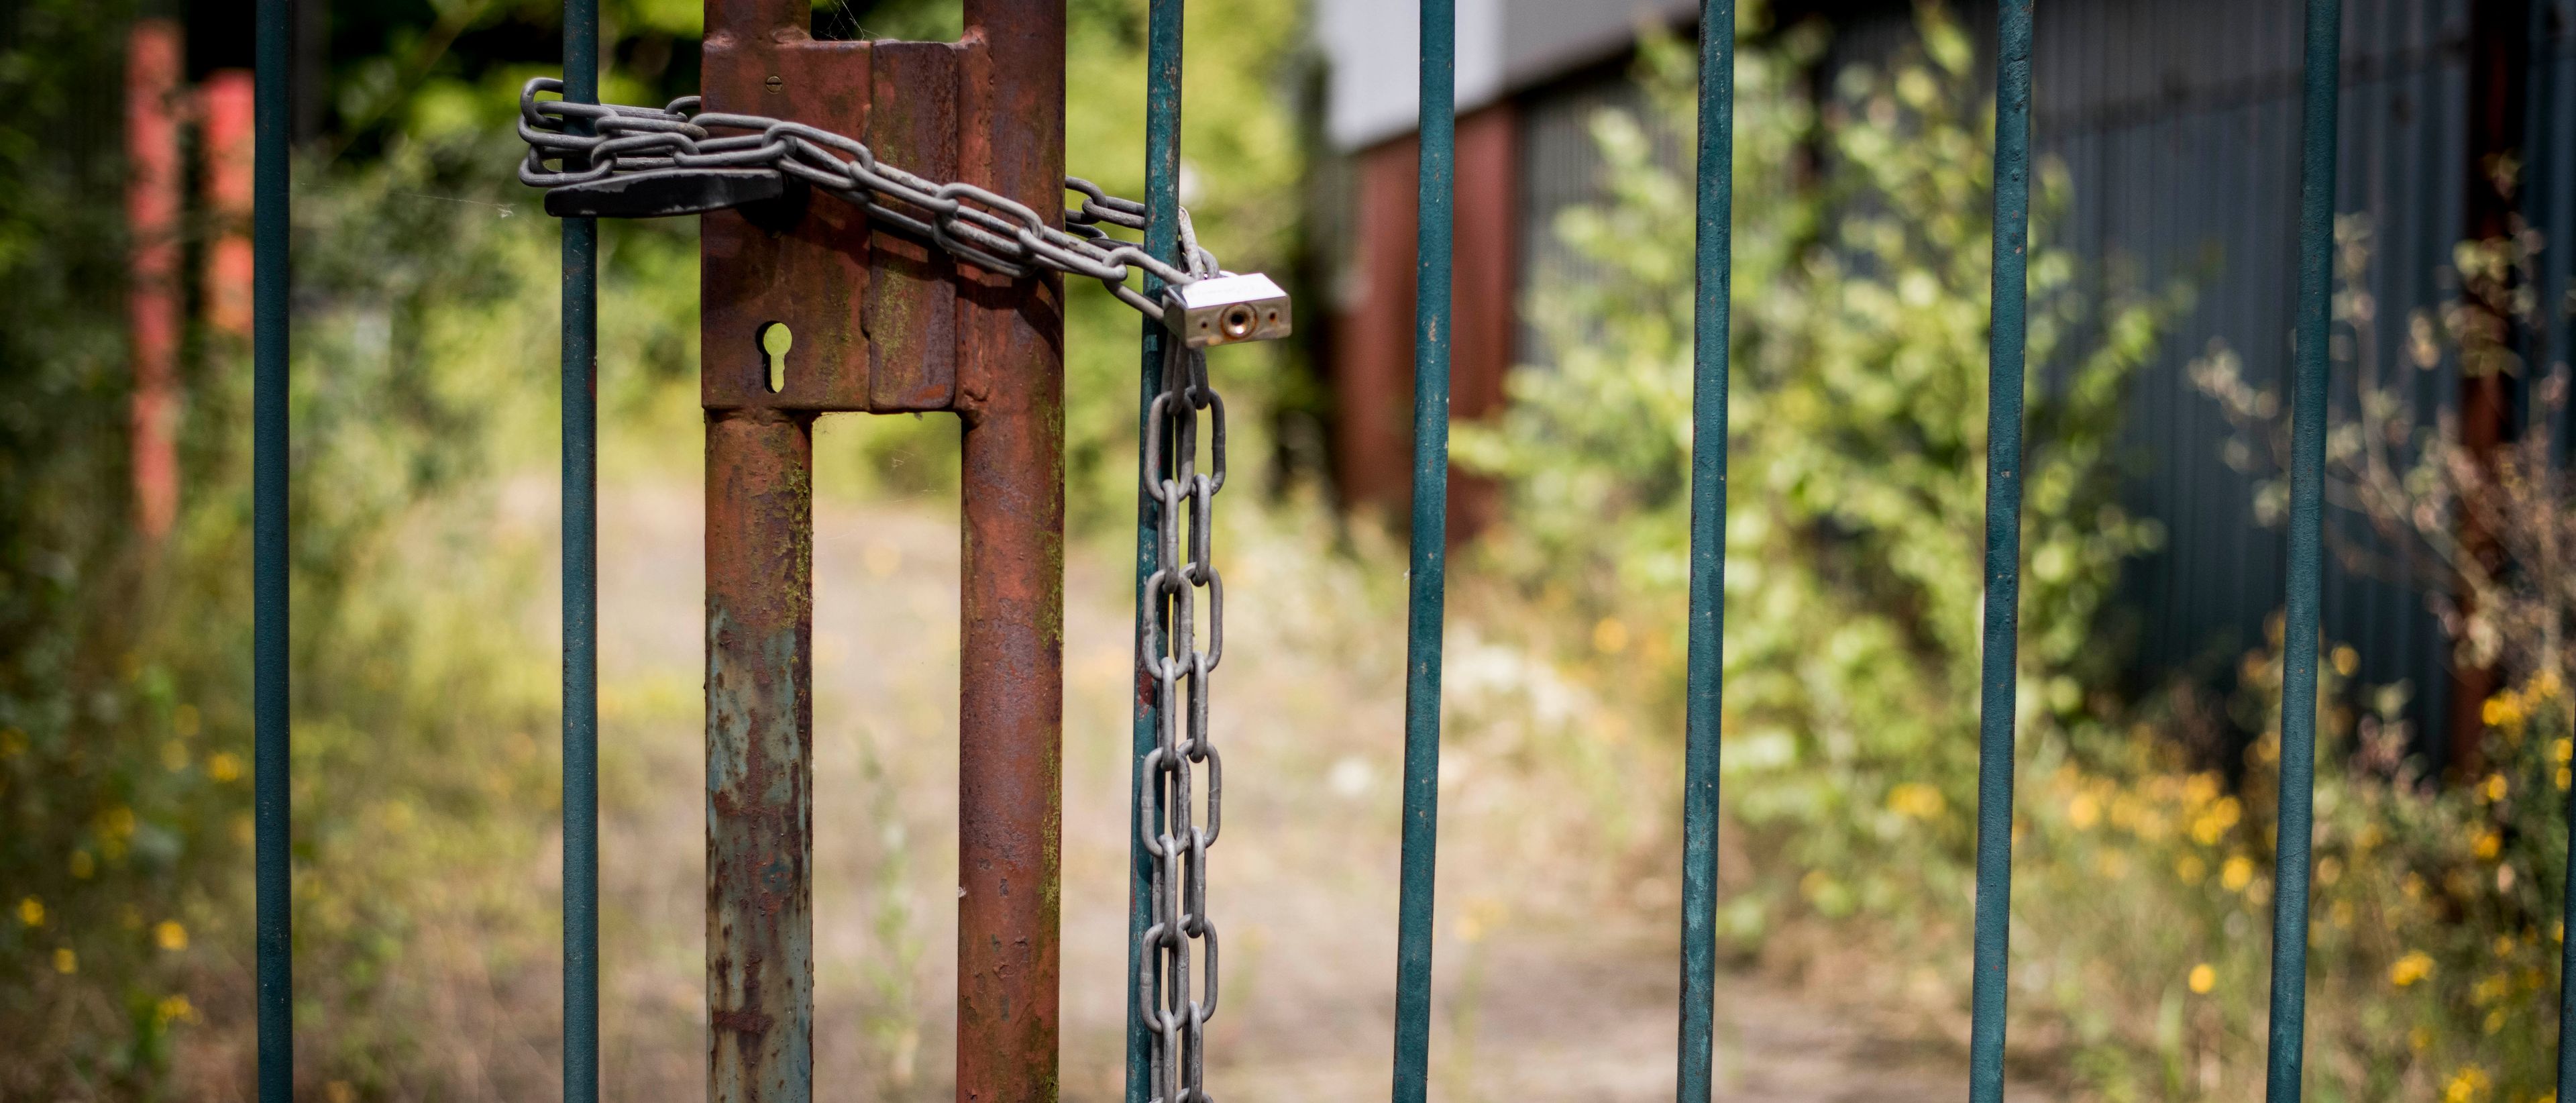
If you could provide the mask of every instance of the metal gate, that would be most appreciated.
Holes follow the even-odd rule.
[[[1139,402],[1140,496],[1128,1100],[1202,1103],[1200,1028],[1217,1007],[1217,928],[1208,916],[1204,862],[1221,824],[1221,759],[1206,734],[1206,679],[1222,657],[1222,585],[1208,556],[1206,518],[1223,480],[1223,411],[1193,350],[1202,343],[1277,335],[1288,319],[1276,291],[1225,283],[1177,207],[1181,0],[1150,0],[1148,194],[1140,204],[1110,199],[1063,176],[1064,0],[968,0],[959,44],[813,42],[803,0],[708,0],[704,101],[666,110],[584,107],[597,103],[597,0],[568,0],[561,100],[522,102],[531,165],[564,221],[564,1098],[598,1099],[598,948],[595,670],[595,215],[703,213],[702,402],[708,414],[708,996],[711,1100],[811,1098],[810,663],[810,422],[822,412],[957,410],[965,427],[958,1098],[1055,1099],[1062,601],[1062,271],[1124,286],[1130,266],[1146,270],[1144,292],[1120,291],[1146,315]],[[2033,0],[2004,0],[1998,19],[1993,299],[1970,1098],[2002,1099],[2019,563]],[[1394,1100],[1426,1097],[1436,847],[1453,194],[1454,0],[1422,0],[1417,349]],[[2276,1103],[2301,1094],[2340,0],[2307,0],[2279,824],[2267,1094]],[[1732,0],[1703,0],[1678,1099],[1710,1099],[1714,992],[1730,213]],[[291,1099],[286,519],[288,0],[259,0],[255,285],[256,862],[260,1099]],[[2559,1098],[2576,1093],[2576,944],[2564,951],[2560,1010]],[[697,135],[672,172],[615,170],[619,157]],[[1109,239],[1100,223],[1145,231],[1142,249]],[[1062,191],[1086,193],[1081,211],[1055,218]],[[707,127],[763,135],[709,140]]]

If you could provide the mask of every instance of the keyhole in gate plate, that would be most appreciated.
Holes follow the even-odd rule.
[[[766,386],[770,393],[781,393],[785,387],[787,355],[792,347],[793,339],[791,329],[783,322],[771,322],[762,326],[758,333],[758,344],[762,351],[766,370]]]

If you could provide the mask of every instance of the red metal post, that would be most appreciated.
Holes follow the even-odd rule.
[[[176,416],[176,360],[181,307],[178,283],[180,195],[179,102],[183,33],[177,21],[164,18],[137,19],[128,35],[125,82],[126,215],[129,238],[128,326],[134,386],[131,402],[131,463],[137,526],[147,539],[158,542],[171,528],[177,508]]]
[[[702,404],[707,412],[710,1099],[747,1102],[811,1098],[810,726],[810,420],[819,413],[954,410],[964,427],[958,1099],[1030,1103],[1057,1098],[1063,544],[1062,282],[1055,276],[1014,281],[981,272],[906,234],[874,227],[856,208],[832,197],[792,195],[780,204],[708,214],[702,223]],[[969,0],[961,43],[824,42],[811,39],[805,0],[708,0],[703,85],[706,111],[774,116],[864,137],[880,159],[932,178],[968,180],[1058,218],[1063,198],[1064,0]],[[775,325],[793,335],[775,391],[760,336]]]
[[[1064,455],[1061,279],[1053,274],[1016,284],[980,274],[961,289],[958,411],[964,423],[962,486],[965,573],[962,648],[957,1100],[981,1103],[1030,1103],[1057,1099],[1061,774]],[[967,0],[962,117],[980,123],[965,129],[964,177],[1056,218],[1064,197],[1064,0]]]
[[[198,88],[196,110],[199,128],[204,200],[210,224],[201,277],[205,302],[205,320],[215,333],[244,342],[250,335],[253,251],[251,242],[254,80],[248,70],[224,70],[211,74]]]

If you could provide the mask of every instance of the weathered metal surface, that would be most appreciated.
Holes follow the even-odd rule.
[[[1409,561],[1407,668],[1393,1098],[1396,1103],[1422,1103],[1427,1094],[1435,912],[1448,479],[1455,161],[1454,76],[1457,50],[1454,0],[1423,0],[1420,6],[1421,43],[1412,502]]]
[[[811,878],[811,417],[789,411],[709,411],[706,428],[707,978],[710,1024],[709,1100],[719,1103],[771,1103],[811,1099],[812,935]]]
[[[649,218],[691,215],[787,200],[788,183],[781,173],[765,169],[669,170],[615,176],[547,191],[543,203],[546,213],[561,218]],[[761,212],[749,212],[746,217],[761,222]]]
[[[870,224],[859,206],[794,199],[708,213],[702,224],[702,401],[708,412],[708,666],[710,1099],[799,1100],[811,1098],[810,723],[810,417],[818,412],[955,410],[963,423],[964,598],[961,652],[958,1099],[1021,1102],[1056,1098],[1061,730],[1063,423],[1061,277],[1017,278],[976,269],[917,236]],[[965,180],[1060,220],[1063,190],[1063,0],[969,2],[966,38],[958,44],[814,42],[800,0],[709,0],[703,96],[705,111],[769,116],[860,136],[888,161],[936,178]],[[776,391],[761,336],[776,324],[793,334]]]
[[[1998,18],[1989,354],[1984,585],[1972,991],[1970,1097],[1973,1103],[2002,1103],[2009,968],[2010,889],[2017,687],[2017,629],[2024,460],[2023,440],[2032,78],[2034,0],[2002,0]]]
[[[1014,1103],[1057,1099],[1063,591],[1063,399],[1061,278],[1051,273],[1015,283],[967,269],[960,272],[958,410],[963,421],[964,596],[961,666],[957,1099]],[[1064,167],[1064,0],[967,0],[958,116],[983,122],[963,130],[960,177],[1060,220]]]
[[[290,777],[288,467],[290,163],[288,150],[292,128],[291,54],[293,13],[289,0],[257,0],[254,13],[256,59],[253,244],[253,458],[255,940],[258,1098],[261,1103],[291,1103],[294,1092]]]
[[[846,203],[813,200],[804,188],[790,183],[779,200],[707,213],[702,221],[702,403],[709,409],[905,412],[950,408],[956,360],[951,261],[926,243],[871,227],[865,213]],[[944,175],[956,163],[958,135],[955,44],[823,41],[810,38],[808,7],[793,0],[709,0],[702,91],[705,111],[778,117],[866,139],[872,147],[923,171]],[[757,337],[770,324],[785,324],[795,337],[783,388],[773,393]],[[1049,192],[1048,207],[1060,205],[1060,190]]]
[[[2305,29],[2297,316],[2290,404],[2292,417],[2279,789],[2276,829],[2266,1100],[2270,1103],[2297,1103],[2302,1095],[2318,664],[2323,567],[2322,536],[2333,265],[2342,18],[2340,0],[2307,0]]]
[[[1151,0],[1148,13],[1145,207],[1151,212],[1145,233],[1145,251],[1158,257],[1177,258],[1180,251],[1178,208],[1180,91],[1185,0]],[[1130,754],[1139,759],[1160,746],[1162,718],[1157,682],[1144,671],[1152,636],[1163,629],[1162,602],[1153,600],[1154,577],[1160,568],[1162,510],[1158,498],[1140,479],[1136,559],[1138,661]],[[1156,912],[1153,889],[1160,863],[1138,831],[1131,836],[1128,990],[1129,1006],[1153,1006],[1161,995],[1152,988],[1150,959],[1144,940]],[[1139,445],[1140,469],[1149,479],[1168,473],[1149,441],[1155,417],[1154,402],[1164,389],[1164,344],[1172,337],[1161,322],[1148,319],[1142,328]],[[1142,1016],[1130,1015],[1125,1050],[1124,1103],[1146,1103],[1152,1095],[1154,1038]],[[1162,815],[1156,796],[1140,783],[1134,787],[1131,822],[1158,823]],[[1161,294],[1161,286],[1149,273],[1145,289],[1148,296]]]
[[[1701,10],[1694,303],[1694,371],[1683,814],[1684,839],[1677,1095],[1678,1103],[1707,1103],[1714,1093],[1713,1016],[1716,976],[1716,923],[1723,672],[1722,657],[1727,476],[1735,18],[1734,0],[1704,0]]]
[[[562,618],[561,725],[563,1001],[563,1103],[596,1103],[599,1092],[598,1059],[597,514],[597,222],[572,217],[563,221],[561,253],[561,600]],[[567,0],[564,11],[564,97],[574,101],[597,101],[598,0]]]

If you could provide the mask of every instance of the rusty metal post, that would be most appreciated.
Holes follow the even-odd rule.
[[[812,943],[811,854],[811,416],[782,410],[710,411],[706,425],[707,809],[707,972],[711,1035],[708,1099],[713,1103],[804,1101],[811,1097]]]
[[[780,202],[708,214],[701,223],[702,402],[708,417],[708,971],[711,1101],[757,1103],[811,1099],[810,677],[810,425],[827,412],[955,411],[963,424],[958,1099],[1035,1103],[1057,1098],[1064,463],[1061,278],[1011,280],[975,269],[898,230],[871,226],[855,206],[799,190]],[[706,111],[773,116],[860,136],[883,158],[935,177],[969,181],[1060,218],[1064,177],[1064,0],[968,0],[965,38],[957,43],[814,41],[805,0],[708,0],[702,89]],[[774,326],[791,338],[782,347],[764,341]],[[764,347],[788,358],[773,374]]]
[[[960,290],[959,412],[964,425],[962,480],[964,594],[961,673],[957,1100],[983,1103],[1032,1103],[1057,1099],[1061,782],[1064,455],[1061,279],[1052,274],[1015,284],[990,276],[971,279]],[[961,159],[966,178],[1059,219],[1064,175],[1065,0],[968,0],[959,116],[967,121]]]

